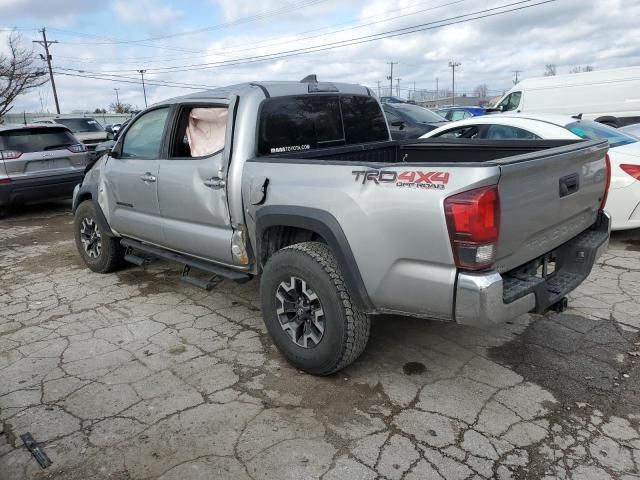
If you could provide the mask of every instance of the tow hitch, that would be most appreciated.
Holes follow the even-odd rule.
[[[557,313],[561,313],[565,311],[568,307],[568,299],[567,297],[563,297],[557,302],[549,307],[549,310],[555,311]]]

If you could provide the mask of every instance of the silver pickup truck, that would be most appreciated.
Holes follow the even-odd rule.
[[[183,264],[183,280],[208,289],[224,278],[242,282],[261,274],[262,315],[274,342],[288,360],[303,371],[323,375],[334,373],[353,362],[367,346],[371,314],[391,313],[472,325],[492,325],[526,313],[565,308],[567,294],[585,279],[609,238],[609,217],[602,209],[608,189],[607,141],[485,141],[442,139],[405,143],[392,142],[381,106],[370,90],[358,85],[318,82],[312,78],[302,82],[249,83],[168,100],[141,112],[123,131],[113,149],[94,164],[74,193],[75,236],[78,249],[87,266],[97,272],[111,272],[127,261],[141,266],[156,258]]]

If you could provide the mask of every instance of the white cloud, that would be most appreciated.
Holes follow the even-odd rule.
[[[451,59],[463,64],[456,72],[456,91],[472,91],[478,84],[487,83],[493,92],[510,88],[514,70],[522,70],[520,78],[540,76],[546,63],[557,63],[559,73],[567,73],[572,66],[589,64],[598,69],[640,65],[640,30],[636,26],[640,13],[640,0],[609,0],[605,2],[585,2],[581,0],[565,0],[519,12],[349,47],[269,61],[195,71],[153,74],[153,68],[171,65],[185,65],[266,54],[344,40],[472,12],[505,3],[497,0],[472,0],[392,20],[395,16],[449,3],[453,0],[404,0],[391,4],[386,0],[373,0],[355,8],[355,2],[328,2],[245,25],[154,42],[155,45],[201,53],[180,52],[137,47],[133,45],[101,45],[85,47],[61,44],[54,47],[54,65],[97,71],[122,69],[121,74],[137,79],[139,75],[128,70],[146,68],[149,81],[162,80],[219,86],[253,80],[298,80],[310,73],[317,73],[320,79],[364,83],[376,90],[378,80],[384,89],[388,84],[388,61],[397,61],[393,76],[402,78],[401,86],[432,90],[438,77],[440,88],[450,88],[451,71],[447,66]],[[117,0],[113,11],[118,19],[104,19],[117,26],[124,20],[127,24],[112,36],[137,39],[153,35],[150,31],[172,34],[272,10],[283,4],[274,0],[259,3],[242,1],[217,0],[222,13],[212,19],[208,9],[188,10],[184,3],[180,10],[168,3],[150,5],[147,0]],[[108,106],[115,98],[113,87],[119,87],[122,100],[143,107],[142,90],[139,84],[123,84],[61,76],[56,79],[64,110]],[[149,86],[147,95],[153,101],[190,92],[185,89]],[[359,19],[365,23],[386,19],[382,22],[356,29],[327,33],[327,26]],[[39,96],[35,92],[19,99],[17,110],[39,108]],[[342,30],[359,24],[355,21],[329,30]],[[69,29],[90,32],[81,23]],[[109,29],[103,29],[101,35],[111,36]]]

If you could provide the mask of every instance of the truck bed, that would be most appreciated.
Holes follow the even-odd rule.
[[[354,162],[366,164],[375,164],[379,168],[381,164],[408,163],[440,163],[449,164],[472,163],[476,164],[501,160],[534,152],[576,144],[585,140],[489,140],[432,138],[399,142],[395,141],[363,144],[312,150],[305,152],[293,152],[269,155],[263,158],[276,159],[281,158],[286,161],[297,159],[310,161],[317,160],[324,163],[333,161],[338,162]]]

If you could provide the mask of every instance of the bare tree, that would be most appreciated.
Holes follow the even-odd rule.
[[[132,111],[132,106],[131,104],[127,104],[117,101],[119,102],[115,102],[111,103],[109,107],[113,112],[121,114],[124,113],[131,113]]]
[[[475,95],[481,99],[486,99],[488,95],[488,85],[486,84],[480,84],[475,88],[474,93]]]
[[[7,43],[8,54],[0,54],[0,119],[13,108],[13,102],[19,95],[23,94],[32,89],[47,83],[48,79],[45,71],[36,64],[37,58],[33,51],[22,46],[21,38],[17,33],[13,32],[9,35]]]
[[[557,73],[557,69],[555,64],[547,64],[546,66],[545,64],[545,69],[544,76],[555,76]]]
[[[594,71],[594,67],[590,65],[586,65],[584,66],[577,66],[570,69],[569,73],[576,73],[589,72]]]

